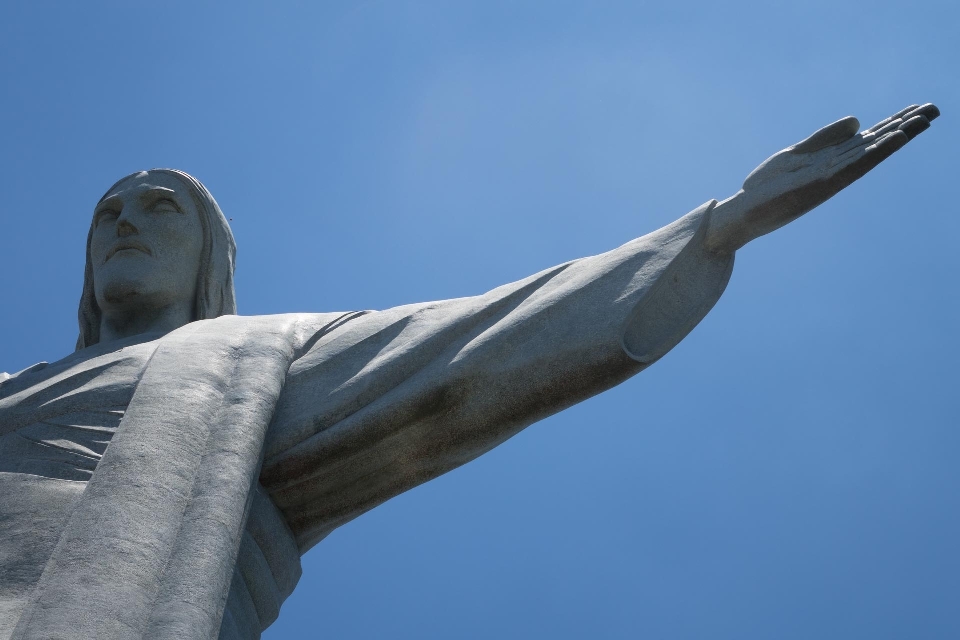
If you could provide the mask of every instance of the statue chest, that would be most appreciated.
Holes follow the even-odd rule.
[[[9,638],[92,475],[115,434],[159,342],[155,340],[108,350],[96,346],[52,364],[42,363],[0,382],[0,640]],[[284,519],[263,490],[257,484],[224,618],[231,626],[224,637],[259,637],[259,631],[275,619],[281,603],[292,590],[300,574],[299,553]]]
[[[0,385],[0,473],[24,474],[52,480],[85,482],[90,479],[118,426],[157,343],[153,341],[124,347],[88,358],[77,358],[78,353],[52,365],[36,365]]]
[[[36,365],[0,385],[0,577],[0,639],[9,637],[18,620],[20,611],[44,568],[74,507],[118,427],[156,343],[152,342],[128,347],[79,359],[76,354],[56,363]]]

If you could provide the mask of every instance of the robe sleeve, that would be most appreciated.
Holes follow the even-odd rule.
[[[359,315],[319,339],[291,366],[270,427],[261,482],[287,519],[303,553],[335,528],[388,499],[471,460],[499,444],[532,423],[620,383],[660,358],[692,330],[721,296],[732,270],[733,256],[711,254],[703,246],[706,221],[716,201],[711,201],[666,227],[606,253],[565,263],[479,296],[412,305]]]

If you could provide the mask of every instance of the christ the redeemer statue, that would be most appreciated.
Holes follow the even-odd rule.
[[[161,169],[131,174],[113,185],[96,205],[88,238],[77,350],[63,360],[0,376],[0,640],[255,639],[272,623],[300,577],[300,556],[336,528],[390,498],[476,458],[536,421],[620,383],[655,362],[687,335],[724,292],[737,248],[794,220],[851,184],[926,128],[939,113],[933,105],[913,105],[861,133],[856,118],[844,118],[770,158],[748,176],[741,190],[723,202],[710,201],[670,225],[603,254],[562,264],[482,295],[369,312],[236,316],[233,281],[235,247],[229,227],[213,197],[199,181],[180,171]]]

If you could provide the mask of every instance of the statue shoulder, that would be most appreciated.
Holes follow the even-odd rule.
[[[230,332],[242,329],[255,333],[260,332],[272,334],[292,329],[298,332],[310,333],[321,330],[341,320],[345,317],[366,312],[329,312],[325,313],[295,313],[273,314],[243,316],[239,315],[226,315],[213,319],[198,321],[207,327],[205,330],[214,332],[219,331]],[[182,330],[199,323],[192,323],[185,326]]]
[[[15,373],[11,374],[4,372],[0,372],[0,387],[5,387],[7,382],[11,382],[23,374],[25,374],[46,368],[49,364],[45,361],[42,361]]]
[[[0,372],[0,383],[1,383],[27,373],[38,371],[47,367],[49,363],[45,361],[41,361],[17,372],[12,374],[9,374],[4,372]]]
[[[187,325],[168,335],[169,339],[177,336],[180,331],[200,331],[206,333],[208,337],[219,336],[235,336],[243,333],[247,342],[256,343],[264,339],[270,340],[283,335],[287,336],[297,356],[314,343],[319,337],[328,333],[352,319],[369,312],[296,313],[258,315],[252,316],[226,315],[213,319],[203,320]]]

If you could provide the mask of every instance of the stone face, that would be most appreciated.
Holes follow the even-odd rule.
[[[937,107],[914,105],[859,134],[856,119],[844,118],[770,158],[748,177],[739,193],[721,203],[711,201],[660,230],[598,256],[572,261],[475,297],[404,306],[383,311],[241,317],[233,315],[233,240],[221,211],[207,190],[191,176],[167,169],[132,174],[112,187],[95,208],[81,305],[78,350],[60,361],[0,376],[0,639],[113,638],[256,638],[275,618],[300,576],[299,556],[337,527],[394,496],[473,459],[536,421],[619,383],[655,362],[687,335],[720,297],[732,272],[734,249],[798,217],[851,183],[929,125]]]

